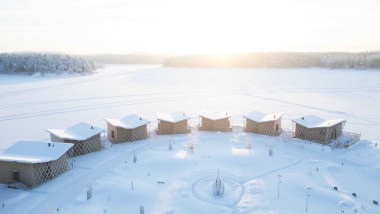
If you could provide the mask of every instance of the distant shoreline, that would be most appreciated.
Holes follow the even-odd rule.
[[[25,53],[0,53],[0,74],[5,74],[34,75],[38,75],[42,76],[51,75],[76,74],[92,74],[100,65],[91,60],[80,57],[65,54],[49,53],[32,53],[29,52]]]
[[[163,65],[166,67],[176,67],[199,68],[318,68],[341,69],[380,69],[380,52],[368,52],[352,53],[336,52],[316,53],[312,52],[308,53],[288,52],[264,52],[262,53],[252,53],[220,56],[216,55],[189,55],[170,57],[166,59]]]

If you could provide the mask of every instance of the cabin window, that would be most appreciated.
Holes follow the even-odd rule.
[[[111,138],[115,138],[115,135],[114,130],[111,130]]]

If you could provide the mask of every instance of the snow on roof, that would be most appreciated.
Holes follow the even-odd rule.
[[[46,129],[46,131],[62,139],[77,140],[86,140],[104,131],[104,129],[99,128],[89,124],[82,122],[77,124],[66,129]]]
[[[214,111],[206,110],[202,110],[200,114],[200,116],[211,120],[218,120],[227,118],[231,117],[231,115],[230,111]]]
[[[340,123],[342,123],[346,121],[345,119],[331,119],[327,120],[313,115],[308,115],[306,116],[292,120],[294,122],[305,127],[310,128],[324,128],[331,127]]]
[[[176,123],[181,121],[186,120],[190,118],[185,112],[181,111],[177,112],[171,113],[160,112],[157,112],[156,115],[157,119],[159,120],[168,121],[166,122]]]
[[[31,163],[41,163],[56,160],[69,150],[74,144],[68,143],[49,142],[29,141],[18,141],[10,147],[4,151],[0,153],[0,161],[12,162]]]
[[[115,119],[105,118],[103,119],[114,126],[119,127],[126,129],[132,129],[148,124],[150,121],[147,120],[134,114],[132,114],[120,119]]]
[[[273,113],[267,114],[260,112],[253,111],[243,116],[246,117],[248,119],[252,120],[256,122],[269,122],[277,120],[282,117],[283,113],[279,112],[277,113]]]

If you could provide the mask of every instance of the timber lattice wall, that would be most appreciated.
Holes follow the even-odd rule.
[[[308,128],[293,122],[294,137],[297,138],[323,144],[328,144],[335,140],[340,136],[342,135],[343,131],[344,123],[340,123],[334,126],[329,127],[317,128]]]
[[[200,117],[200,121],[199,130],[204,131],[214,131],[227,132],[231,132],[232,130],[232,129],[229,118],[226,118],[218,120],[211,120],[207,118],[203,117]]]
[[[169,122],[161,120],[158,120],[158,124],[156,133],[159,135],[163,135],[182,134],[186,134],[191,132],[188,122],[188,120],[185,120],[174,123]]]
[[[281,120],[279,119],[275,121],[265,122],[258,122],[250,120],[251,119],[244,118],[244,132],[250,132],[254,133],[259,134],[274,136],[278,136],[281,132]]]
[[[114,138],[112,138],[112,135],[109,130],[108,133],[108,139],[113,143],[118,143],[135,141],[145,139],[149,137],[149,135],[147,125],[145,125],[132,129],[126,129],[119,127],[115,127],[111,125],[109,125],[108,128],[114,130]]]

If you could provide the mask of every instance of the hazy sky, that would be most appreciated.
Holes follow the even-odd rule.
[[[78,54],[97,53],[161,52],[170,53],[230,53],[256,51],[357,51],[380,50],[380,0],[218,0],[0,0],[0,52],[11,51],[52,51]]]

